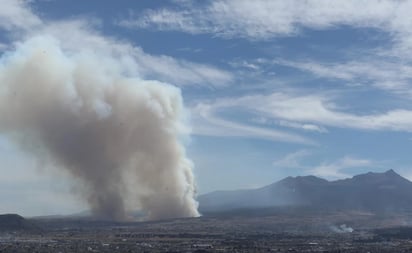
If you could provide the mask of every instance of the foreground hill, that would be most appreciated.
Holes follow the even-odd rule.
[[[38,227],[33,224],[32,222],[27,220],[21,216],[16,214],[2,214],[4,215],[0,215],[0,232],[17,231],[21,231],[38,230]]]
[[[275,207],[294,206],[307,207],[313,210],[362,210],[375,212],[398,211],[412,210],[412,182],[402,177],[392,170],[389,170],[383,173],[368,173],[359,175],[346,179],[334,181],[329,181],[313,176],[289,177],[267,186],[258,189],[227,191],[219,191],[199,196],[198,200],[200,204],[199,207],[201,212],[216,212],[237,209],[255,209],[269,207]]]

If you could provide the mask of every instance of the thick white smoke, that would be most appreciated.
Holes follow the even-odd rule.
[[[77,50],[66,51],[61,48],[58,39],[46,36],[38,36],[16,46],[15,50],[3,54],[0,63],[0,133],[7,134],[23,148],[58,167],[66,170],[82,184],[82,194],[89,204],[93,213],[99,217],[119,220],[126,219],[128,210],[139,208],[147,212],[151,219],[198,216],[197,204],[194,199],[195,189],[191,163],[187,158],[180,140],[185,131],[184,110],[180,90],[173,86],[158,82],[126,77],[121,68],[120,62],[114,56],[100,55],[92,50]]]

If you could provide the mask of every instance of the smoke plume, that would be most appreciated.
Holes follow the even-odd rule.
[[[330,226],[330,227],[333,232],[340,233],[351,233],[355,230],[354,229],[350,227],[345,224],[341,224],[340,226]]]
[[[79,189],[95,215],[101,218],[123,220],[127,218],[127,212],[139,208],[147,212],[151,219],[198,216],[197,204],[194,199],[195,189],[191,163],[185,155],[185,150],[180,141],[185,132],[185,114],[180,90],[168,84],[129,77],[122,71],[120,61],[114,57],[102,56],[92,50],[65,51],[56,38],[45,36],[39,36],[16,45],[15,50],[5,53],[0,61],[0,133],[6,134],[19,144],[21,148],[29,151],[58,168],[64,169],[80,183]]]

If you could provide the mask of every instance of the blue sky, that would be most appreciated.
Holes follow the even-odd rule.
[[[5,54],[19,42],[39,34],[50,34],[60,39],[65,47],[94,47],[104,50],[114,50],[121,57],[125,55],[131,58],[142,77],[172,84],[180,88],[190,116],[191,136],[185,141],[188,154],[195,165],[195,173],[199,194],[217,190],[259,187],[289,176],[313,174],[331,180],[348,177],[360,173],[393,169],[405,177],[412,178],[412,157],[409,153],[412,145],[412,17],[409,12],[412,8],[412,1],[344,0],[340,1],[314,0],[303,1],[291,0],[257,1],[237,0],[195,1],[187,0],[163,1],[97,1],[39,0],[23,1],[5,0],[0,11],[0,54]],[[44,167],[29,154],[23,152],[4,136],[0,136],[0,199],[4,205],[0,208],[0,212],[20,212],[27,215],[34,215],[58,212],[69,213],[84,208],[83,204],[71,194],[73,190],[67,176]]]

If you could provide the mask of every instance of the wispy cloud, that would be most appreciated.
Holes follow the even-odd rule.
[[[317,125],[304,123],[291,122],[289,121],[279,120],[278,123],[279,126],[282,126],[292,128],[299,129],[307,131],[312,131],[322,133],[326,133],[327,131],[327,129],[323,127]]]
[[[220,0],[204,2],[186,1],[182,4],[178,4],[173,8],[155,9],[132,13],[129,17],[118,21],[118,25],[133,29],[156,29],[162,31],[179,31],[194,34],[208,34],[228,38],[245,38],[251,40],[268,40],[275,37],[298,36],[307,28],[317,30],[335,29],[344,26],[355,28],[371,28],[385,33],[390,44],[383,47],[378,46],[367,50],[372,57],[359,56],[346,62],[325,63],[314,61],[303,61],[278,60],[277,63],[299,69],[323,78],[341,79],[352,85],[363,84],[369,84],[376,88],[393,91],[398,93],[411,92],[411,73],[412,67],[410,63],[412,58],[412,17],[409,12],[412,8],[412,1],[368,0],[339,0],[335,1],[321,0],[310,0],[306,1],[292,0],[258,0],[254,1],[240,0]],[[234,67],[254,71],[261,71],[260,64],[239,60]]]
[[[345,170],[353,168],[359,168],[372,166],[374,163],[373,161],[365,159],[361,159],[349,156],[346,156],[336,161],[327,163],[323,163],[315,168],[308,171],[311,174],[325,178],[330,179],[334,179],[347,178],[352,175],[345,173]]]
[[[270,128],[257,127],[243,123],[227,120],[218,116],[217,108],[212,105],[204,104],[200,103],[191,110],[193,130],[193,134],[200,135],[209,136],[238,137],[253,138],[276,141],[289,142],[307,144],[314,144],[313,141],[300,135]]]
[[[273,162],[273,165],[277,168],[281,169],[286,168],[290,168],[305,169],[307,168],[302,162],[303,159],[311,155],[311,152],[307,150],[299,150],[299,151],[288,154],[281,158]]]
[[[10,32],[18,32],[15,30],[24,30],[26,31],[31,29],[42,24],[41,19],[31,11],[30,7],[26,1],[22,0],[2,0],[1,4],[0,13],[0,28],[6,30]]]
[[[198,63],[165,55],[155,55],[146,53],[142,48],[134,45],[127,41],[104,35],[100,32],[101,25],[99,20],[95,18],[80,17],[73,19],[57,21],[43,21],[32,11],[26,1],[15,0],[5,0],[0,11],[0,27],[9,30],[3,35],[12,37],[13,41],[41,34],[46,35],[50,35],[59,40],[61,46],[67,50],[74,50],[81,48],[85,53],[94,54],[97,52],[102,52],[106,55],[110,54],[119,59],[122,64],[119,66],[126,75],[146,79],[153,79],[179,86],[205,86],[218,87],[230,85],[234,79],[233,74],[228,71],[206,64]],[[14,34],[20,29],[21,31],[19,35]]]
[[[286,66],[298,69],[302,71],[308,72],[320,78],[333,79],[339,79],[343,80],[350,85],[369,85],[379,89],[391,91],[404,94],[407,91],[409,95],[411,91],[412,71],[412,65],[409,64],[403,61],[390,61],[387,59],[362,57],[361,59],[338,63],[321,63],[314,61],[301,61],[281,60],[267,61],[260,59],[259,63],[276,64]]]
[[[347,178],[352,175],[344,171],[355,168],[357,169],[362,168],[372,169],[369,166],[380,166],[377,162],[371,160],[359,158],[347,155],[341,158],[334,161],[322,162],[318,165],[312,166],[307,164],[305,160],[314,154],[308,150],[301,150],[294,152],[290,153],[279,159],[274,161],[273,164],[276,168],[281,169],[298,169],[302,170],[311,175],[313,175],[328,179],[336,179]]]
[[[210,104],[200,103],[201,108],[207,108],[211,112],[236,110],[236,111],[253,113],[257,117],[262,117],[267,118],[276,122],[292,122],[293,128],[297,128],[293,124],[319,125],[321,128],[328,127],[373,130],[386,130],[395,131],[412,132],[412,111],[403,109],[392,109],[380,113],[370,114],[357,114],[346,112],[340,109],[338,105],[333,101],[333,97],[320,94],[299,95],[280,92],[276,92],[266,95],[259,95],[245,96],[237,98],[219,99]],[[209,115],[202,117],[207,120],[210,116]],[[289,126],[289,124],[282,124],[282,126]],[[216,113],[211,115],[217,117]]]
[[[288,128],[292,128],[311,132],[326,133],[328,132],[326,128],[317,125],[311,124],[294,122],[283,120],[276,120],[270,119],[266,117],[260,116],[258,116],[251,119],[251,122],[261,125],[270,126],[279,126]]]
[[[195,34],[204,33],[209,33],[225,37],[242,37],[254,39],[264,39],[276,36],[287,36],[299,33],[300,28],[326,29],[341,25],[347,25],[359,27],[369,27],[378,28],[404,35],[410,35],[407,27],[412,23],[412,19],[408,11],[412,5],[412,1],[366,0],[347,0],[341,1],[315,0],[304,1],[292,0],[285,1],[279,0],[258,0],[254,1],[240,0],[219,0],[208,2],[199,6],[192,6],[195,2],[171,9],[164,9],[151,10],[140,13],[135,13],[128,18],[119,21],[120,25],[132,28],[144,28],[181,31]]]
[[[207,64],[197,63],[164,55],[154,55],[146,53],[143,49],[126,41],[117,40],[111,37],[103,36],[90,20],[84,19],[79,19],[60,22],[56,22],[49,24],[43,28],[43,32],[47,34],[51,34],[62,40],[64,45],[69,48],[75,48],[81,46],[85,48],[89,48],[95,51],[107,52],[112,54],[121,59],[124,64],[122,67],[130,76],[136,76],[147,79],[154,79],[173,84],[177,86],[207,86],[218,87],[230,85],[233,80],[233,75],[229,72]]]

